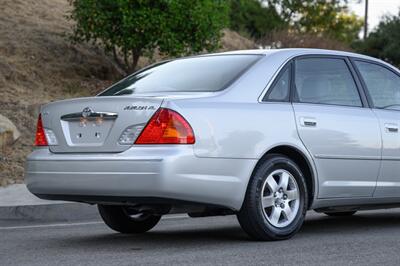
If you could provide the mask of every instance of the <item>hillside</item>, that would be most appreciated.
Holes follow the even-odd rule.
[[[31,151],[37,116],[37,111],[40,104],[53,100],[92,95],[121,77],[111,58],[105,55],[102,50],[89,45],[74,45],[69,42],[67,36],[70,32],[71,24],[65,17],[70,9],[67,0],[3,0],[0,12],[0,113],[10,119],[17,127],[21,133],[21,137],[13,145],[2,150],[0,155],[0,186],[23,181],[23,168],[25,156]],[[223,46],[222,50],[248,49],[254,47],[254,43],[234,32],[224,30]],[[144,67],[146,60],[142,59],[139,65]]]

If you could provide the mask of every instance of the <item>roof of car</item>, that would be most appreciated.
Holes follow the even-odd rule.
[[[353,57],[362,58],[381,61],[381,60],[375,58],[360,54],[350,52],[334,50],[319,49],[305,48],[284,48],[282,49],[262,49],[242,50],[232,51],[220,53],[218,54],[257,54],[270,55],[276,53],[281,53],[285,54],[289,57],[304,55],[330,55],[349,56]]]

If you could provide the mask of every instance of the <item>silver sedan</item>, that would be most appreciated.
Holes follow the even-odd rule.
[[[259,240],[274,240],[291,238],[302,226],[307,210],[311,209],[331,215],[353,215],[357,210],[398,206],[400,202],[400,79],[398,70],[385,62],[358,54],[335,51],[307,49],[283,49],[241,51],[182,58],[155,64],[130,75],[94,97],[53,102],[42,106],[38,120],[34,152],[27,158],[26,181],[28,189],[40,198],[54,200],[65,200],[97,204],[101,215],[107,225],[120,233],[143,233],[153,228],[164,214],[182,212],[194,217],[236,214],[243,229],[252,237]]]

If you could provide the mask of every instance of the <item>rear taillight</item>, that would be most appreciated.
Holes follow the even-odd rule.
[[[160,108],[152,117],[139,136],[135,142],[135,144],[195,144],[195,139],[194,134],[192,129],[188,122],[178,113],[170,109],[164,108]]]
[[[48,146],[48,141],[47,143],[45,132],[42,121],[41,116],[41,114],[40,113],[38,118],[37,125],[35,140],[34,145],[37,146]]]

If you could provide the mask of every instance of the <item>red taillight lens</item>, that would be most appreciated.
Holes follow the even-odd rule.
[[[165,108],[160,108],[152,117],[135,142],[135,144],[195,144],[195,139],[194,134],[192,129],[188,122],[178,113],[172,110]]]
[[[48,146],[48,143],[45,134],[41,117],[41,115],[40,113],[38,118],[37,125],[35,140],[34,145],[37,146]]]

